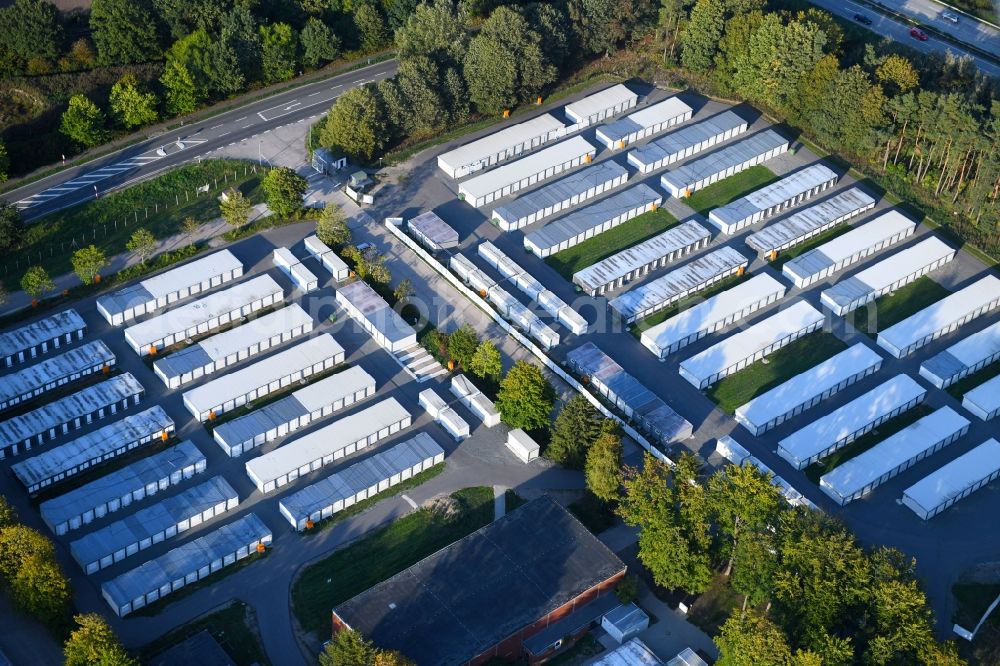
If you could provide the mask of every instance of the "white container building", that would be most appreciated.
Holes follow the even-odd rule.
[[[417,344],[416,331],[395,312],[382,297],[363,281],[359,280],[339,288],[335,296],[337,303],[383,347],[392,353],[410,348]]]
[[[533,153],[516,161],[498,167],[490,171],[463,181],[458,188],[459,198],[476,208],[481,207],[577,166],[591,162],[596,154],[595,147],[579,135]]]
[[[893,254],[873,265],[821,292],[821,303],[835,314],[842,316],[877,299],[882,296],[910,283],[950,262],[955,256],[955,250],[935,236],[931,236],[917,244]]]
[[[566,356],[567,364],[594,388],[596,392],[620,410],[641,429],[663,445],[688,439],[693,433],[693,426],[662,400],[593,343],[589,342],[570,351]]]
[[[734,465],[741,466],[747,464],[756,467],[761,473],[770,478],[772,484],[779,489],[786,502],[793,507],[805,507],[813,510],[817,508],[811,501],[784,479],[776,474],[765,464],[757,458],[751,455],[745,448],[729,435],[725,435],[717,440],[715,451]]]
[[[565,124],[550,114],[544,114],[521,123],[509,126],[437,156],[437,166],[450,177],[457,179],[511,158],[515,157],[560,137]]]
[[[588,126],[623,112],[628,109],[635,107],[638,101],[638,95],[622,84],[617,84],[567,105],[564,109],[565,115],[573,124],[579,128]]]
[[[522,463],[527,463],[539,457],[540,446],[522,429],[518,428],[508,432],[506,442],[507,447]]]
[[[966,393],[963,397],[962,406],[979,418],[985,421],[995,418],[1000,412],[1000,376],[996,376]]]
[[[488,299],[503,316],[528,335],[544,346],[547,350],[559,344],[560,336],[528,308],[501,287],[493,285],[488,292]]]
[[[304,246],[306,250],[311,256],[320,261],[324,268],[331,273],[335,282],[340,283],[347,279],[350,275],[350,269],[344,260],[327,245],[320,240],[315,234],[304,238]]]
[[[786,286],[766,273],[761,273],[694,306],[642,332],[639,341],[661,360],[685,346],[748,316],[754,312],[785,297]]]
[[[100,428],[64,444],[12,465],[11,469],[31,495],[48,486],[78,474],[144,445],[167,440],[176,428],[174,422],[159,405],[151,408]]]
[[[681,362],[679,369],[681,376],[698,389],[703,389],[784,347],[794,341],[820,328],[825,320],[823,314],[803,300],[799,300],[788,307],[751,326],[724,339],[705,350]]]
[[[418,400],[419,405],[425,409],[431,417],[443,427],[457,442],[470,435],[469,424],[432,389],[425,389],[419,393]]]
[[[777,453],[788,461],[794,468],[799,470],[845,446],[874,429],[879,425],[909,410],[922,402],[926,396],[926,390],[906,374],[898,374],[873,389],[781,440],[778,446]]]
[[[858,343],[747,402],[735,410],[735,419],[755,436],[759,436],[853,384],[878,371],[882,365],[882,356],[862,343]]]
[[[16,329],[0,333],[0,364],[8,368],[39,356],[83,338],[88,326],[79,314],[72,308],[41,319]]]
[[[591,296],[601,295],[617,288],[628,282],[707,246],[711,238],[711,233],[701,225],[693,221],[686,221],[634,246],[628,248],[573,274],[573,282]]]
[[[763,220],[770,218],[834,186],[838,178],[837,174],[823,164],[814,164],[788,175],[773,183],[752,192],[710,212],[708,220],[723,233],[729,235]]]
[[[919,374],[939,389],[943,389],[1000,359],[1000,321],[961,340],[921,364]]]
[[[571,213],[524,236],[524,247],[543,258],[576,245],[603,232],[620,225],[644,213],[655,210],[662,204],[662,196],[646,184],[638,184]]]
[[[886,481],[964,436],[969,430],[970,422],[946,405],[924,417],[882,441],[874,447],[843,463],[820,479],[820,488],[841,507],[867,494]]]
[[[310,293],[318,288],[318,277],[310,270],[285,247],[279,247],[274,249],[272,256],[272,263],[291,279],[296,286],[304,293]]]
[[[862,260],[911,236],[916,228],[916,224],[893,209],[785,263],[782,269],[783,276],[791,280],[796,287],[803,288],[825,279],[846,268]]]
[[[367,500],[445,461],[445,452],[428,434],[421,432],[415,436],[341,470],[320,481],[288,495],[279,501],[279,511],[297,531],[301,531],[355,504]]]
[[[214,518],[236,508],[239,503],[239,494],[220,476],[216,476],[138,511],[131,515],[109,524],[74,541],[69,544],[70,553],[86,574],[90,575],[113,565],[154,545],[180,535]]]
[[[958,329],[962,325],[994,310],[1000,305],[1000,279],[992,275],[988,275],[951,294],[892,326],[878,333],[877,344],[897,358],[903,358],[936,339]]]
[[[242,263],[228,250],[223,250],[145,279],[115,292],[98,297],[96,301],[97,310],[111,325],[118,326],[143,315],[152,313],[173,303],[232,281],[244,275]]]
[[[411,234],[423,245],[433,251],[455,248],[459,245],[459,233],[432,211],[428,211],[408,220],[408,228]]]
[[[740,444],[730,435],[725,435],[717,439],[715,452],[733,464],[741,467],[751,456],[748,450]]]
[[[693,113],[692,108],[675,96],[633,112],[620,119],[598,128],[595,137],[609,149],[622,149],[634,142],[659,133],[689,120]]]
[[[489,291],[496,286],[497,282],[485,272],[477,267],[466,256],[459,254],[454,254],[449,261],[449,268],[465,283],[478,292],[480,296],[484,298],[488,297]]]
[[[102,595],[117,615],[123,617],[202,579],[257,552],[259,545],[268,546],[272,541],[272,532],[253,512],[171,550],[166,553],[112,579],[101,585]]]
[[[231,323],[257,311],[284,301],[284,292],[275,280],[266,274],[217,292],[126,328],[124,334],[126,341],[137,354],[143,356],[160,351],[169,346],[206,333]]]
[[[252,449],[296,431],[320,419],[376,394],[376,380],[360,366],[353,366],[306,386],[287,396],[244,415],[216,426],[213,430],[214,439],[228,456],[237,457]]]
[[[908,488],[904,491],[902,502],[924,520],[930,519],[1000,476],[1000,443],[996,439],[990,438],[980,445],[950,462]]]
[[[492,209],[491,221],[502,230],[507,232],[522,228],[551,216],[558,212],[592,199],[625,183],[628,178],[628,170],[612,160],[605,160],[527,193],[503,205]]]
[[[697,293],[730,276],[743,274],[750,261],[731,247],[725,246],[700,256],[660,277],[632,289],[610,300],[609,305],[624,321],[629,324],[654,314],[693,294]]]
[[[673,196],[679,198],[685,198],[695,192],[723,179],[765,162],[787,151],[789,146],[789,141],[775,131],[769,129],[728,145],[719,150],[693,161],[663,175],[660,180],[661,186]]]
[[[52,532],[60,536],[164,490],[205,471],[207,460],[192,442],[185,440],[175,446],[137,461],[85,484],[58,497],[41,503],[39,509],[42,518]]]
[[[876,204],[876,200],[857,187],[851,187],[815,204],[809,206],[767,226],[762,230],[749,234],[745,241],[748,246],[755,250],[763,257],[771,259],[776,257],[777,253],[803,243],[812,238],[873,208]]]
[[[449,390],[488,427],[493,427],[500,424],[500,414],[490,399],[486,396],[463,374],[457,374],[452,377]]]
[[[722,142],[746,132],[749,123],[733,111],[728,110],[717,115],[677,130],[661,138],[652,141],[643,146],[630,150],[627,156],[628,163],[638,169],[640,173],[647,174],[701,152]]]
[[[139,402],[144,393],[144,389],[131,373],[125,373],[88,387],[28,412],[0,422],[0,459],[15,455],[123,410]]]
[[[300,477],[368,447],[410,426],[412,422],[411,414],[394,398],[388,398],[357,412],[341,418],[246,463],[247,474],[262,493],[267,493],[294,481]]]
[[[265,359],[222,376],[187,391],[183,395],[184,406],[200,421],[208,421],[224,413],[243,406],[257,399],[343,363],[345,356],[344,350],[330,334],[323,334],[276,353]]]
[[[101,341],[93,341],[67,351],[3,377],[0,383],[0,411],[9,408],[44,394],[54,389],[94,373],[109,370],[116,364],[116,355]]]
[[[155,361],[153,365],[154,371],[169,389],[174,389],[255,356],[283,343],[311,332],[314,326],[312,317],[295,302],[286,307],[254,319],[240,326],[212,336],[186,348]]]

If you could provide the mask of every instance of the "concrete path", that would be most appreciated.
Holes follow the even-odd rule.
[[[494,520],[498,520],[504,516],[506,512],[505,494],[508,489],[504,486],[500,485],[493,485],[494,501],[494,505],[495,511]]]

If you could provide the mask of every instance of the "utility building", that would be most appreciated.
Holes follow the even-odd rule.
[[[304,239],[304,246],[308,253],[314,258],[320,261],[324,268],[332,274],[334,281],[339,283],[348,279],[350,274],[350,269],[344,260],[335,252],[315,235],[311,235]]]
[[[383,347],[392,353],[404,350],[417,345],[416,332],[394,309],[365,282],[358,280],[338,289],[335,296],[337,303]]]
[[[1000,359],[1000,321],[978,332],[960,340],[921,364],[919,374],[938,388],[943,389]]]
[[[459,243],[459,234],[433,211],[427,211],[409,220],[408,225],[410,232],[420,243],[434,252],[457,247]]]
[[[46,317],[29,324],[0,334],[0,364],[8,368],[39,356],[83,338],[88,326],[74,309],[69,309]]]
[[[690,106],[674,96],[634,112],[620,119],[598,128],[595,137],[609,149],[622,149],[634,142],[659,133],[690,119],[693,112]]]
[[[989,483],[1000,475],[1000,443],[996,439],[990,438],[980,445],[945,465],[905,490],[901,501],[923,520],[928,520]]]
[[[107,372],[116,364],[116,355],[101,341],[94,341],[69,350],[13,373],[4,376],[0,384],[0,410],[4,410],[42,395],[56,388],[101,371]]]
[[[591,125],[635,107],[638,101],[638,95],[622,84],[617,84],[566,105],[564,110],[567,117],[577,129]]]
[[[687,163],[678,169],[668,172],[661,177],[661,186],[671,195],[677,198],[686,198],[696,191],[769,160],[787,151],[789,146],[789,141],[773,130],[769,129],[728,145],[699,159]]]

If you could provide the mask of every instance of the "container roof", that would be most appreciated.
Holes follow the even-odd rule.
[[[574,159],[596,152],[592,144],[579,136],[573,137],[532,153],[513,162],[506,163],[487,172],[468,179],[461,183],[459,190],[468,194],[477,199],[502,189],[529,177],[543,172]]]
[[[492,156],[538,138],[547,138],[550,133],[564,128],[565,124],[550,114],[546,113],[526,121],[503,128],[479,139],[472,141],[440,155],[437,160],[445,163],[453,170],[476,164]]]
[[[403,320],[401,316],[392,309],[384,299],[361,279],[341,287],[337,291],[338,297],[343,298],[355,308],[360,311],[366,320],[392,342],[401,341],[416,334],[415,330]]]
[[[921,369],[926,370],[938,377],[945,378],[953,376],[1000,354],[1000,321],[953,344],[943,351],[923,362]]]
[[[692,108],[676,96],[672,96],[660,102],[647,106],[624,117],[599,128],[598,132],[612,141],[617,141],[624,138],[633,133],[640,132],[652,127],[663,124],[692,112]]]
[[[723,206],[710,211],[710,219],[721,221],[725,225],[737,224],[755,215],[794,199],[825,183],[836,181],[838,177],[836,173],[823,164],[814,164],[792,173],[771,184],[753,191]]]
[[[594,188],[608,184],[616,179],[628,176],[628,170],[613,160],[604,160],[521,196],[493,210],[493,215],[510,223],[540,213],[546,209],[581,195]]]
[[[459,233],[432,211],[427,211],[408,220],[409,227],[433,243],[442,246],[449,244],[457,244],[459,240]]]
[[[638,95],[622,84],[617,84],[587,96],[577,101],[566,105],[565,110],[568,114],[572,113],[577,117],[584,120],[630,100],[638,100]]]
[[[996,439],[990,438],[978,446],[938,469],[905,490],[903,495],[928,511],[934,509],[950,499],[960,495],[971,486],[1000,469],[1000,443]]]
[[[85,329],[86,325],[81,316],[73,308],[44,318],[18,328],[0,333],[0,356],[11,356],[39,345],[43,342]]]
[[[89,342],[10,374],[5,375],[0,382],[0,402],[6,402],[14,398],[21,397],[42,389],[50,383],[69,378],[71,375],[102,364],[113,365],[116,359],[115,355],[102,340]]]
[[[797,243],[817,230],[825,227],[837,220],[845,220],[876,205],[876,200],[858,187],[851,187],[819,202],[802,209],[783,219],[770,224],[763,229],[749,235],[746,239],[747,245],[761,253],[766,253],[776,248]]]
[[[681,155],[686,151],[712,138],[741,127],[745,130],[748,122],[731,109],[717,115],[679,129],[637,148],[632,149],[629,153],[630,157],[642,164],[651,164],[669,157]]]
[[[662,183],[671,185],[679,191],[710,176],[724,172],[779,147],[788,145],[788,140],[775,131],[769,129],[728,145],[703,157],[689,162],[677,169],[665,173],[661,179]]]

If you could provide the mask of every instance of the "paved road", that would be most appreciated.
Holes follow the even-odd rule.
[[[350,88],[389,77],[395,73],[397,64],[394,59],[362,68],[278,94],[188,126],[182,127],[80,166],[63,171],[7,193],[4,198],[17,204],[24,212],[25,219],[30,220],[86,200],[117,185],[201,157],[214,150],[292,123],[304,122],[326,112],[336,98]]]
[[[934,0],[880,0],[882,4],[890,7],[894,10],[911,16],[923,24],[929,25],[966,43],[974,45],[997,56],[1000,56],[1000,29],[970,15],[961,14]],[[959,17],[958,23],[953,23],[941,17],[942,12],[949,11]]]

